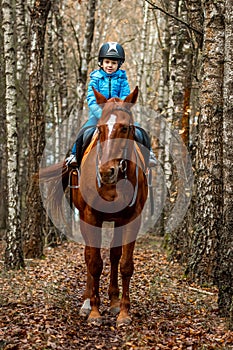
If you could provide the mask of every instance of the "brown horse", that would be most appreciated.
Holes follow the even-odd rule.
[[[130,303],[129,290],[130,280],[134,270],[133,255],[135,242],[141,223],[141,214],[147,198],[148,189],[143,160],[135,139],[135,128],[131,108],[137,100],[138,87],[122,101],[118,98],[112,98],[108,100],[102,95],[94,90],[97,102],[102,108],[102,114],[91,143],[84,155],[80,170],[65,167],[62,176],[62,183],[64,188],[70,186],[70,194],[74,205],[79,211],[81,233],[85,241],[85,260],[87,268],[87,278],[86,289],[84,293],[84,302],[79,314],[88,316],[88,322],[100,325],[102,320],[99,310],[100,303],[99,290],[99,282],[103,267],[103,261],[101,257],[101,230],[103,222],[114,222],[114,231],[110,249],[110,256],[111,268],[109,289],[110,311],[115,314],[119,314],[117,320],[117,325],[127,325],[132,321],[129,315]],[[53,202],[54,208],[59,208],[59,202],[61,195],[57,195],[55,185],[53,195],[49,197]],[[50,177],[54,172],[50,166],[50,170],[42,169],[40,176],[42,180]],[[122,279],[122,296],[119,300],[118,271],[119,262]]]

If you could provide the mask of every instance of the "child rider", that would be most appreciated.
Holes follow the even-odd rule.
[[[93,87],[108,99],[112,97],[117,97],[123,100],[130,94],[130,90],[126,73],[124,70],[120,69],[125,60],[125,55],[123,47],[118,42],[107,42],[101,46],[98,57],[98,64],[100,68],[93,71],[90,75],[90,81],[88,86],[87,99],[89,110],[89,118],[77,135],[77,139],[72,149],[72,153],[66,160],[66,165],[75,165],[80,166],[83,152],[84,139],[86,144],[87,144],[86,140],[90,140],[100,117],[102,112],[101,108],[97,103],[92,87]],[[141,128],[136,128],[136,141],[137,141],[145,146],[150,150],[149,155],[149,167],[156,166],[157,161],[153,152],[151,149],[149,135]]]

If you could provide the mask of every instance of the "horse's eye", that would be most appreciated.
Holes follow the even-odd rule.
[[[123,126],[121,130],[122,130],[123,133],[126,133],[128,131],[128,127],[127,126]]]

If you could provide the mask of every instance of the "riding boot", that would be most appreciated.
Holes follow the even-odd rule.
[[[74,155],[76,161],[76,165],[79,169],[80,168],[82,157],[83,153],[82,155],[83,141],[83,134],[79,135],[72,150],[72,154]]]
[[[65,163],[68,166],[79,168],[80,168],[82,156],[83,140],[83,134],[82,134],[80,135],[79,135],[74,145],[73,146],[71,155],[66,158]]]
[[[157,166],[157,162],[158,163],[155,155],[152,149],[150,149],[149,157],[149,161],[148,165],[150,168],[153,167]]]
[[[75,154],[71,154],[66,158],[65,163],[65,165],[68,166],[77,166],[77,161],[76,156]]]

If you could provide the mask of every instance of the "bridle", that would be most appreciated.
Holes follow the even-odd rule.
[[[125,139],[127,140],[123,149],[122,157],[120,159],[118,164],[117,175],[119,171],[123,174],[123,177],[126,182],[127,178],[127,174],[128,160],[129,160],[127,156],[129,143],[129,139],[130,133],[134,127],[135,126],[131,123],[130,123],[126,126],[128,127],[128,131],[127,135]],[[100,163],[101,144],[100,137],[100,130],[98,126],[97,125],[97,129],[98,137],[97,135],[96,157],[96,169],[97,183],[99,189],[102,185],[100,171],[99,169]],[[137,197],[138,189],[138,156],[135,145],[134,144],[133,150],[136,160],[136,170],[135,168],[136,176],[136,184],[134,190],[134,194],[131,202],[128,207],[130,207],[134,205]],[[109,113],[112,114],[116,111],[122,111],[128,114],[129,115],[131,120],[132,120],[132,112],[128,109],[123,107],[117,106],[112,109]]]

